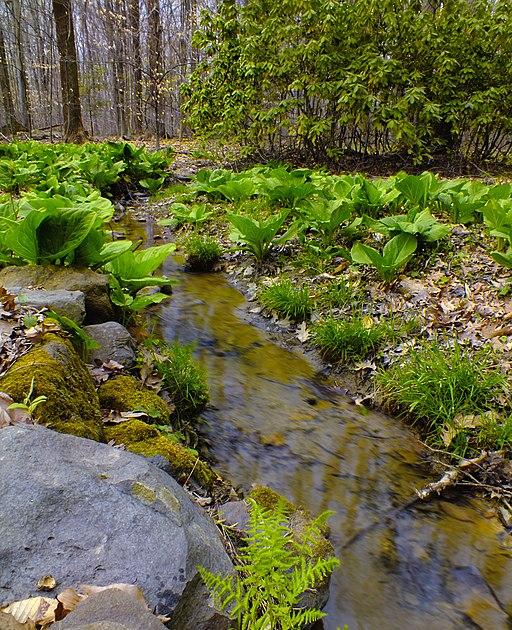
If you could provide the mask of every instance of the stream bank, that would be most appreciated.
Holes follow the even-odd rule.
[[[269,485],[314,513],[331,508],[335,513],[331,520],[332,541],[343,565],[332,577],[326,629],[333,630],[346,622],[351,628],[458,628],[463,627],[508,628],[512,611],[512,541],[491,507],[478,499],[444,498],[402,509],[414,496],[414,490],[431,480],[423,459],[423,448],[410,429],[394,419],[353,406],[325,380],[319,377],[313,364],[301,354],[287,350],[271,342],[265,332],[245,322],[249,309],[242,295],[233,289],[221,274],[190,274],[171,262],[164,271],[180,278],[171,300],[158,308],[156,332],[167,340],[196,341],[198,357],[208,369],[212,405],[203,416],[206,422],[204,431],[219,470],[245,491],[254,483]]]

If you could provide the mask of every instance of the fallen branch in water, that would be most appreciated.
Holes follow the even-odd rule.
[[[452,487],[470,487],[484,491],[494,498],[504,501],[512,499],[512,464],[506,455],[505,451],[484,452],[474,459],[463,459],[455,466],[439,461],[437,463],[449,468],[438,481],[429,484],[420,490],[416,490],[417,496],[422,500],[428,500],[434,495],[438,495]],[[429,448],[434,452],[436,449]]]

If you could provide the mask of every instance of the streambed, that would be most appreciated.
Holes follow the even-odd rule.
[[[243,296],[230,286],[221,274],[193,274],[184,272],[173,260],[164,271],[179,279],[172,299],[158,307],[158,333],[168,340],[193,341],[197,344],[197,354],[208,370],[212,406],[203,416],[208,421],[204,429],[219,470],[236,485],[246,490],[254,483],[267,484],[315,513],[329,508],[335,513],[330,520],[333,544],[342,563],[332,578],[325,628],[334,630],[338,627],[391,629],[510,628],[512,612],[512,540],[487,504],[476,499],[434,500],[404,508],[414,496],[414,489],[432,480],[422,462],[421,445],[407,427],[395,419],[356,407],[334,391],[304,356],[275,345],[263,331],[247,322],[247,305]]]

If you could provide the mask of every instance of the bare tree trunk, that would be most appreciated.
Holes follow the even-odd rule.
[[[143,118],[142,95],[142,65],[140,35],[140,13],[139,0],[128,0],[129,21],[130,31],[132,60],[133,64],[134,92],[134,110],[132,118],[132,126],[135,134],[140,134],[142,130]]]
[[[6,117],[6,124],[4,129],[7,134],[11,135],[22,129],[22,126],[16,118],[13,99],[10,82],[5,47],[3,31],[0,24],[0,90],[2,98],[2,102]]]
[[[14,27],[13,31],[15,42],[15,63],[20,109],[20,116],[22,125],[29,131],[31,130],[31,111],[29,99],[28,79],[26,69],[25,56],[24,33],[22,27],[22,23],[21,6],[19,0],[10,0],[11,9]]]
[[[150,77],[150,98],[154,116],[154,123],[158,149],[159,141],[163,134],[164,128],[161,119],[161,87],[164,76],[162,53],[162,30],[160,16],[160,9],[159,0],[147,0],[147,6],[149,31],[148,38]]]
[[[52,0],[52,5],[55,22],[57,38],[57,45],[60,57],[60,71],[62,98],[62,104],[64,124],[64,137],[66,142],[84,142],[87,138],[82,119],[79,91],[78,76],[78,67],[71,4],[71,0]]]

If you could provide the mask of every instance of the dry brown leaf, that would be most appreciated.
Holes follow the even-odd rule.
[[[56,587],[57,583],[55,579],[52,575],[45,575],[38,580],[37,585],[37,590],[47,591],[51,591]]]
[[[71,588],[67,588],[61,593],[57,596],[57,600],[62,604],[64,616],[75,609],[78,604],[86,597],[78,593],[75,589]]]
[[[297,333],[296,336],[298,340],[302,343],[304,343],[309,339],[310,335],[309,331],[307,330],[307,326],[305,321],[301,323],[297,329]]]
[[[31,621],[45,627],[55,621],[55,613],[59,604],[57,599],[40,596],[14,602],[1,611],[12,615],[18,622],[23,624]]]

